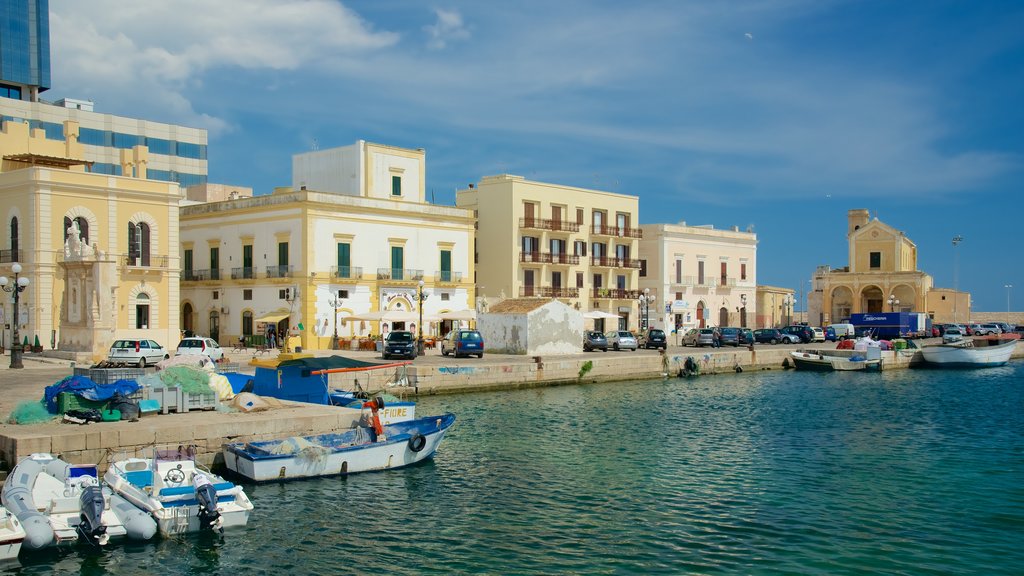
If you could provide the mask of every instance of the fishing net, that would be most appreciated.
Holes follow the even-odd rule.
[[[160,378],[164,386],[171,387],[179,387],[183,393],[209,394],[212,389],[209,384],[209,373],[200,369],[184,366],[174,366],[159,372]]]
[[[51,421],[56,417],[49,412],[43,402],[27,400],[19,403],[11,413],[7,419],[7,423],[12,424],[36,424]]]
[[[316,443],[301,437],[293,437],[282,440],[269,451],[276,455],[295,454],[298,459],[313,462],[319,462],[326,458],[328,453],[328,449]]]

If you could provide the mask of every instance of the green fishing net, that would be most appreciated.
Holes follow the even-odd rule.
[[[48,412],[44,403],[39,401],[27,400],[18,404],[8,417],[7,423],[12,424],[36,424],[50,421],[57,418]]]
[[[214,391],[209,385],[209,372],[199,369],[187,366],[173,366],[159,372],[161,382],[167,387],[179,387],[183,393],[208,394]]]

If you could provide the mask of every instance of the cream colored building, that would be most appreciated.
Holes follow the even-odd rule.
[[[894,311],[926,312],[937,322],[967,321],[970,316],[970,293],[934,288],[931,275],[917,269],[917,246],[902,232],[870,216],[867,209],[856,209],[848,211],[848,251],[849,265],[841,269],[819,267],[812,278],[812,290],[808,296],[808,316],[812,324],[825,325],[849,319],[851,314]]]
[[[718,326],[748,327],[754,325],[756,310],[756,261],[757,239],[754,233],[741,231],[735,227],[730,230],[717,230],[710,226],[689,226],[681,224],[649,224],[641,226],[642,238],[639,243],[640,256],[645,265],[640,274],[640,287],[647,298],[651,327],[666,329]]]
[[[20,298],[19,331],[33,343],[36,337],[46,350],[56,347],[86,361],[103,359],[114,338],[151,338],[166,346],[176,346],[178,335],[178,204],[181,192],[178,184],[147,179],[148,150],[142,145],[120,152],[119,171],[130,176],[114,176],[85,172],[91,166],[78,140],[79,126],[75,121],[64,122],[60,139],[49,139],[44,129],[30,129],[28,124],[6,120],[0,133],[0,152],[4,158],[0,175],[0,208],[6,229],[0,260],[0,274],[10,276],[11,262],[18,261],[31,283]],[[8,324],[15,317],[9,300],[4,298],[4,318]]]
[[[793,289],[766,285],[757,286],[755,299],[757,312],[755,324],[755,328],[777,328],[792,324],[796,319],[794,313],[795,295]]]
[[[456,205],[477,213],[476,250],[477,266],[476,287],[487,299],[523,297],[555,298],[585,312],[595,310],[618,316],[617,324],[598,322],[607,328],[639,326],[638,309],[640,260],[637,253],[642,231],[637,225],[639,198],[634,196],[531,181],[512,175],[486,176],[477,184],[456,192]]]
[[[275,190],[273,194],[182,207],[182,279],[181,324],[184,329],[212,336],[225,345],[246,337],[248,341],[262,342],[268,326],[280,333],[298,334],[304,349],[329,349],[336,329],[340,338],[374,335],[396,329],[417,330],[421,312],[425,336],[443,333],[450,325],[441,314],[474,309],[473,214],[470,210],[429,204],[425,200],[425,152],[358,141],[352,146],[297,155],[292,163],[298,173],[320,173],[321,180],[299,175],[296,181],[313,182],[331,191],[314,190],[309,184]],[[346,320],[350,317],[386,313],[382,320]],[[423,303],[418,302],[422,283]]]

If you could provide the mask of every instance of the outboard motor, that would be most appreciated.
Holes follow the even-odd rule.
[[[102,517],[105,507],[105,499],[100,486],[93,484],[89,485],[83,485],[79,501],[81,513],[80,517],[81,521],[77,528],[79,535],[92,543],[105,546],[109,540],[109,536],[106,532],[106,528],[102,523]]]
[[[201,529],[217,529],[223,532],[223,521],[217,506],[217,496],[215,487],[204,474],[195,474],[193,480],[196,496],[199,506],[198,516]]]

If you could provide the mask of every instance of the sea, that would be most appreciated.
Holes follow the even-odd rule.
[[[450,411],[458,418],[432,461],[401,470],[273,484],[246,485],[256,509],[247,528],[96,549],[85,545],[26,556],[0,569],[13,574],[280,574],[516,574],[1024,574],[1024,363],[1016,361],[1004,367],[979,370],[896,370],[879,373],[816,373],[777,371],[580,385],[420,398],[417,412],[423,416]]]

